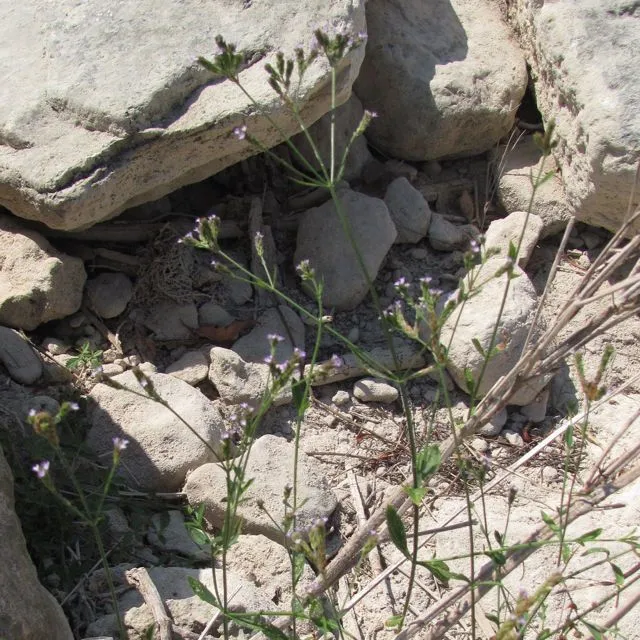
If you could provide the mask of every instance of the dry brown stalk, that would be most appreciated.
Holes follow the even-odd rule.
[[[470,586],[465,585],[453,591],[431,608],[409,624],[396,636],[396,640],[408,640],[421,631],[421,640],[438,640],[470,610],[472,602],[477,602],[493,588],[492,581],[495,569],[494,562],[486,562],[475,576],[476,587],[472,595]],[[640,477],[640,463],[616,478],[603,478],[598,487],[594,488],[588,495],[580,496],[569,509],[568,514],[562,514],[562,519],[568,524],[588,513],[612,494],[620,491]],[[518,543],[515,550],[505,552],[507,561],[501,568],[501,579],[505,577],[521,564],[536,551],[540,542],[549,541],[555,536],[546,524],[533,531],[525,540]],[[425,635],[423,628],[444,613],[444,617]]]

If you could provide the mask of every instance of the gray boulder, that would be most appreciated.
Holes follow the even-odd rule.
[[[431,211],[427,202],[421,192],[414,188],[405,177],[398,177],[388,186],[384,200],[398,232],[395,243],[417,243],[426,236],[431,220]]]
[[[200,392],[185,382],[169,375],[154,372],[149,377],[157,393],[195,432],[191,430],[173,413],[158,402],[127,391],[131,390],[141,394],[145,393],[132,372],[128,371],[111,379],[126,389],[116,389],[104,383],[97,384],[89,394],[94,406],[91,413],[91,427],[87,436],[87,446],[99,456],[109,455],[113,448],[113,437],[128,438],[130,444],[122,453],[119,472],[135,486],[148,491],[174,491],[180,488],[188,472],[207,462],[215,460],[220,452],[220,433],[227,428],[217,407]]]
[[[490,224],[485,235],[485,248],[499,250],[498,256],[502,258],[508,258],[510,242],[516,248],[522,234],[522,240],[518,257],[517,264],[521,269],[525,269],[538,241],[543,225],[543,221],[539,216],[521,211],[515,211],[504,218],[495,220]]]
[[[41,324],[73,314],[80,308],[86,276],[82,260],[60,253],[39,233],[25,229],[9,216],[0,215],[0,323],[24,330],[33,330]],[[0,195],[2,190],[0,177]]]
[[[96,313],[103,318],[111,318],[116,317],[122,313],[131,299],[133,294],[133,285],[129,277],[125,273],[102,273],[86,282],[86,294],[91,306]]]
[[[561,232],[565,227],[571,215],[565,194],[561,175],[552,156],[545,158],[531,136],[525,136],[520,139],[515,147],[508,150],[503,146],[498,147],[491,155],[498,181],[498,198],[506,211],[528,211],[532,199],[531,211],[540,217],[543,223],[540,234],[542,238]],[[555,172],[553,176],[547,179],[537,187],[533,196],[532,176],[544,175],[551,171]]]
[[[304,213],[300,222],[294,259],[295,266],[306,259],[315,270],[316,277],[324,281],[323,302],[326,306],[342,310],[354,309],[368,294],[367,281],[359,266],[356,254],[344,232],[333,202],[329,201]],[[386,205],[382,200],[349,190],[339,190],[338,196],[353,237],[359,249],[370,280],[374,280],[383,261],[397,236],[397,232]]]
[[[481,0],[369,0],[365,8],[369,35],[365,60],[355,86],[356,93],[366,107],[378,112],[366,135],[378,148],[394,157],[412,161],[421,161],[455,155],[472,155],[489,149],[508,133],[514,122],[515,112],[526,89],[527,75],[524,58],[517,45],[512,39],[495,3]]]
[[[0,164],[0,203],[21,217],[38,220],[56,229],[79,229],[113,217],[123,210],[163,196],[184,185],[199,181],[257,152],[248,142],[229,135],[234,127],[244,125],[268,148],[300,130],[293,117],[267,84],[264,63],[274,61],[277,49],[290,56],[297,45],[310,41],[313,30],[324,23],[338,24],[356,33],[365,28],[364,0],[300,0],[294,7],[288,2],[169,1],[158,12],[157,3],[146,1],[113,6],[100,0],[56,0],[48,2],[32,0],[0,6],[0,77],[5,78],[3,89],[7,98],[0,102],[1,159]],[[215,76],[197,63],[197,56],[212,58],[218,52],[214,40],[218,33],[247,53],[248,61],[239,76],[243,85],[259,104],[257,109],[235,84]],[[330,105],[330,75],[327,63],[319,58],[309,69],[301,86],[301,116],[309,125],[327,112]],[[349,98],[351,85],[358,73],[364,50],[359,46],[340,67],[337,104]]]
[[[472,342],[474,338],[478,340],[483,350],[488,353],[496,322],[498,326],[496,345],[500,351],[489,360],[479,385],[478,392],[480,396],[484,395],[497,381],[514,367],[520,356],[535,313],[538,301],[534,286],[523,271],[515,267],[517,277],[511,280],[502,315],[498,317],[507,279],[506,274],[489,279],[463,306],[454,311],[444,324],[441,335],[442,345],[449,345],[447,369],[460,388],[467,391],[464,369],[468,369],[477,383],[483,366],[484,359]],[[510,400],[508,404],[523,405],[531,403],[548,380],[544,379],[521,388]],[[495,257],[483,267],[481,281],[498,271],[504,261]]]
[[[61,607],[38,581],[36,570],[29,556],[20,523],[14,509],[13,476],[0,447],[0,638],[27,640],[41,640],[45,638],[53,640],[73,640],[73,635]]]
[[[245,402],[255,407],[259,404],[270,384],[270,370],[268,364],[250,362],[246,362],[234,351],[220,347],[213,347],[210,352],[209,380],[214,384],[223,401],[228,404],[235,405]],[[273,401],[276,406],[289,403],[292,399],[290,385],[279,393]]]
[[[17,331],[9,328],[0,326],[0,361],[5,367],[11,378],[19,383],[26,384],[32,384],[42,375],[43,369],[42,362],[36,352],[22,337]]]
[[[262,500],[264,508],[276,522],[281,523],[284,515],[283,497],[285,485],[293,481],[294,445],[277,436],[265,435],[257,440],[252,448],[246,470],[246,479],[253,478],[253,483],[245,495],[246,499],[239,507],[238,514],[243,520],[243,532],[253,534],[261,534],[279,543],[284,543],[282,535],[258,504]],[[299,528],[308,527],[319,518],[331,516],[337,505],[336,497],[327,485],[325,476],[305,453],[299,452],[297,493],[300,506],[297,512],[297,524]],[[220,527],[224,520],[226,501],[226,488],[225,473],[219,464],[205,464],[189,475],[184,490],[191,506],[204,504],[206,517],[214,527]]]
[[[555,120],[558,145],[554,152],[562,173],[562,178],[572,213],[579,219],[590,224],[614,230],[619,227],[626,213],[640,154],[640,58],[640,23],[633,13],[635,4],[624,0],[582,0],[579,12],[573,0],[557,0],[553,2],[508,2],[508,17],[518,33],[520,42],[531,65],[538,106],[546,122]],[[636,206],[640,201],[640,195],[636,189]],[[640,230],[639,220],[634,231]]]

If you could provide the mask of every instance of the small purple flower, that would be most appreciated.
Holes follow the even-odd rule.
[[[125,449],[126,449],[129,443],[129,440],[122,438],[118,437],[114,437],[112,440],[114,448],[116,451],[121,452]]]
[[[35,408],[31,408],[28,413],[28,415],[30,418],[34,418],[36,416],[37,412]]]
[[[306,352],[296,347],[293,352],[293,357],[303,362],[306,358]]]
[[[370,119],[373,119],[377,118],[379,114],[375,111],[371,110],[365,110],[364,113],[366,117]]]
[[[289,364],[288,362],[281,362],[283,363],[276,364],[275,367],[281,374],[283,374],[287,371]]]
[[[471,240],[469,244],[470,246],[471,252],[475,255],[477,255],[480,251],[480,247],[479,243],[475,240]]]
[[[419,281],[422,285],[429,286],[433,280],[431,276],[422,276]]]
[[[275,364],[275,361],[273,355],[268,355],[264,357],[263,362],[268,365],[271,366]]]
[[[44,460],[38,464],[37,464],[32,467],[32,471],[36,474],[39,479],[44,479],[47,475],[49,471],[50,465],[50,461]]]
[[[283,336],[276,334],[272,333],[267,335],[267,338],[269,342],[273,344],[280,343],[284,341],[284,337],[281,337]]]
[[[344,364],[344,360],[339,356],[335,354],[333,354],[330,360],[332,367],[336,369],[340,369]]]
[[[242,125],[233,129],[233,135],[239,140],[244,140],[246,137],[247,129],[246,125]]]
[[[76,402],[70,402],[69,401],[68,406],[71,411],[79,411],[80,407],[78,403]]]

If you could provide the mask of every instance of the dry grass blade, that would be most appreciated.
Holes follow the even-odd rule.
[[[492,578],[495,570],[494,562],[488,562],[477,572],[475,594],[470,593],[471,588],[466,585],[453,591],[429,610],[407,625],[407,627],[396,636],[396,640],[408,640],[420,632],[422,640],[438,640],[469,611],[473,602],[477,602],[493,588]],[[605,479],[586,497],[575,502],[563,518],[568,524],[586,514],[612,494],[620,491],[640,477],[640,463],[618,478],[609,480]],[[501,568],[502,579],[523,563],[525,559],[536,551],[538,543],[552,539],[555,533],[545,524],[534,531],[524,540],[519,542],[516,549],[505,553],[507,561]],[[427,634],[423,632],[423,628],[441,615],[445,616]]]

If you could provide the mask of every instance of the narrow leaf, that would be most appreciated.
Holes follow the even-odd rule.
[[[292,392],[293,402],[298,415],[303,415],[306,411],[309,405],[308,396],[308,390],[306,382],[303,379],[292,383]]]
[[[410,498],[413,504],[419,507],[427,491],[425,487],[415,487],[405,486],[404,490]]]
[[[483,552],[498,566],[504,566],[506,563],[506,557],[504,553],[500,551],[496,550],[492,550]]]
[[[467,390],[470,395],[474,395],[475,388],[476,384],[472,372],[469,368],[465,368],[464,371],[465,385],[466,383]]]
[[[386,512],[386,520],[390,536],[392,541],[395,545],[407,558],[410,556],[408,548],[405,528],[403,523],[395,508],[392,505],[388,505]]]
[[[515,244],[510,239],[508,250],[508,256],[511,260],[515,261],[517,258],[517,248]]]
[[[302,576],[305,566],[306,562],[304,554],[298,552],[294,552],[292,560],[293,562],[293,580],[295,585],[297,585]]]
[[[425,447],[419,451],[416,457],[416,468],[418,475],[418,480],[419,484],[423,484],[431,476],[437,472],[441,463],[441,455],[440,448],[436,445],[431,445]]]
[[[384,624],[386,628],[396,628],[402,625],[403,621],[403,616],[401,615],[394,615],[386,620]]]
[[[221,608],[216,598],[204,584],[192,576],[188,576],[187,578],[190,585],[194,594],[198,597],[203,601],[219,609]]]
[[[602,533],[602,528],[598,528],[588,532],[580,536],[576,541],[579,544],[584,545],[585,542],[593,541],[597,539]]]
[[[559,527],[551,517],[547,514],[543,512],[542,513],[542,518],[545,523],[554,533],[558,534],[560,529]]]
[[[481,356],[482,358],[486,358],[486,353],[479,340],[475,336],[472,340],[473,345]]]
[[[618,565],[611,563],[611,566],[615,576],[616,587],[622,587],[624,584],[625,578],[624,574]]]
[[[604,640],[604,637],[600,627],[595,626],[594,624],[590,623],[583,619],[582,622],[584,626],[588,629],[592,636],[594,640]]]
[[[435,578],[446,586],[451,578],[454,576],[445,562],[441,560],[433,559],[435,560],[421,561],[417,563],[426,568]]]

